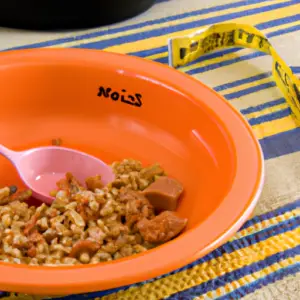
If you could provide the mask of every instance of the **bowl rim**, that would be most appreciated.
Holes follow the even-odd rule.
[[[5,275],[0,278],[0,289],[10,291],[40,295],[63,295],[99,291],[127,285],[146,280],[167,273],[183,266],[207,254],[229,239],[243,224],[250,215],[254,208],[262,191],[264,174],[263,154],[260,145],[248,123],[241,114],[218,93],[198,80],[165,65],[139,58],[96,50],[78,49],[31,49],[6,52],[0,53],[0,66],[48,64],[70,64],[85,65],[88,61],[116,70],[120,68],[137,75],[147,78],[156,83],[181,92],[189,96],[192,100],[202,104],[209,108],[222,123],[226,131],[232,139],[238,161],[236,168],[236,175],[231,188],[224,200],[214,212],[198,226],[189,230],[174,240],[152,250],[133,256],[107,263],[92,265],[56,267],[19,265],[0,262],[0,273]],[[201,100],[197,95],[201,94]],[[234,209],[229,208],[233,205]]]

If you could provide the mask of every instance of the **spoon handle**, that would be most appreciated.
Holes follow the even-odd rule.
[[[11,150],[0,144],[0,155],[2,155],[8,159],[13,163],[15,164],[20,156],[21,155],[17,152]]]

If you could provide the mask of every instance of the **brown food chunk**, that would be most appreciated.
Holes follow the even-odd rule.
[[[123,189],[119,196],[120,202],[126,203],[126,209],[125,207],[126,215],[126,224],[129,226],[144,218],[150,218],[154,216],[154,210],[152,206],[146,198],[140,192],[136,192],[129,189]]]
[[[83,188],[77,179],[69,172],[67,172],[64,179],[59,180],[56,184],[59,190],[64,190],[69,192],[72,194],[74,194],[78,192],[83,189]]]
[[[183,186],[179,182],[174,179],[170,178],[166,176],[163,176],[158,178],[142,192],[145,196],[157,211],[165,211],[163,210],[175,211],[177,207],[177,203],[179,198],[183,191]]]
[[[162,243],[168,241],[179,234],[185,227],[187,223],[187,219],[183,219],[178,217],[174,213],[169,211],[165,211],[160,214],[151,220],[143,219],[137,223],[137,227],[145,241],[152,243]]]
[[[29,257],[35,257],[37,253],[37,245],[46,242],[41,234],[36,230],[29,235],[28,240],[28,248],[27,253]]]
[[[56,138],[51,140],[51,144],[54,146],[61,146],[62,144],[62,139],[60,138]]]
[[[89,177],[87,178],[85,182],[86,182],[87,189],[93,191],[95,191],[95,189],[99,189],[103,188],[103,184],[101,180],[101,176],[99,175],[95,175],[97,176]]]
[[[28,250],[27,252],[28,256],[33,258],[34,257],[35,257],[37,253],[36,248],[33,244]]]
[[[69,255],[70,257],[77,258],[80,254],[84,252],[88,252],[89,254],[93,254],[98,251],[100,247],[98,243],[88,240],[80,240],[74,244],[71,251]]]

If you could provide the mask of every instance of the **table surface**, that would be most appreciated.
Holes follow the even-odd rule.
[[[238,109],[247,118],[260,141],[265,156],[266,178],[263,192],[255,212],[255,217],[248,221],[237,235],[222,247],[206,257],[182,269],[153,280],[125,288],[86,295],[85,299],[162,299],[276,299],[280,300],[300,298],[300,200],[300,129],[282,95],[275,85],[271,75],[272,60],[267,55],[246,49],[240,49],[230,53],[222,51],[199,60],[180,70],[199,79],[219,92]],[[220,22],[236,22],[258,26],[270,39],[271,43],[296,74],[300,74],[300,4],[300,0],[200,0],[159,0],[150,10],[135,18],[115,25],[88,30],[60,32],[37,32],[0,28],[0,46],[1,50],[43,47],[68,47],[101,49],[114,52],[125,53],[150,59],[167,64],[167,39],[173,36],[189,33],[204,26]],[[63,297],[63,299],[83,299],[82,295]],[[18,296],[19,299],[31,299],[31,297]],[[16,299],[13,295],[9,299]]]

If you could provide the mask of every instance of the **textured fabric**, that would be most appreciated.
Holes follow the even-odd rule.
[[[67,296],[59,299],[154,299],[187,299],[281,299],[300,299],[300,189],[300,128],[293,117],[289,108],[273,81],[271,74],[271,58],[264,54],[245,49],[234,48],[204,56],[179,70],[197,78],[212,87],[239,109],[248,120],[260,141],[265,156],[266,180],[264,189],[253,218],[247,222],[234,238],[207,256],[181,269],[160,277],[128,287],[88,294]],[[291,66],[295,74],[300,74],[300,51],[294,49],[300,49],[300,0],[242,0],[238,1],[216,0],[159,0],[150,10],[135,18],[115,25],[89,30],[73,32],[50,32],[46,33],[5,29],[0,29],[0,50],[45,47],[70,47],[100,49],[133,55],[167,64],[167,41],[169,37],[190,33],[204,26],[220,22],[236,22],[254,25],[265,33],[282,58]],[[39,299],[28,296],[3,294],[6,299]]]

